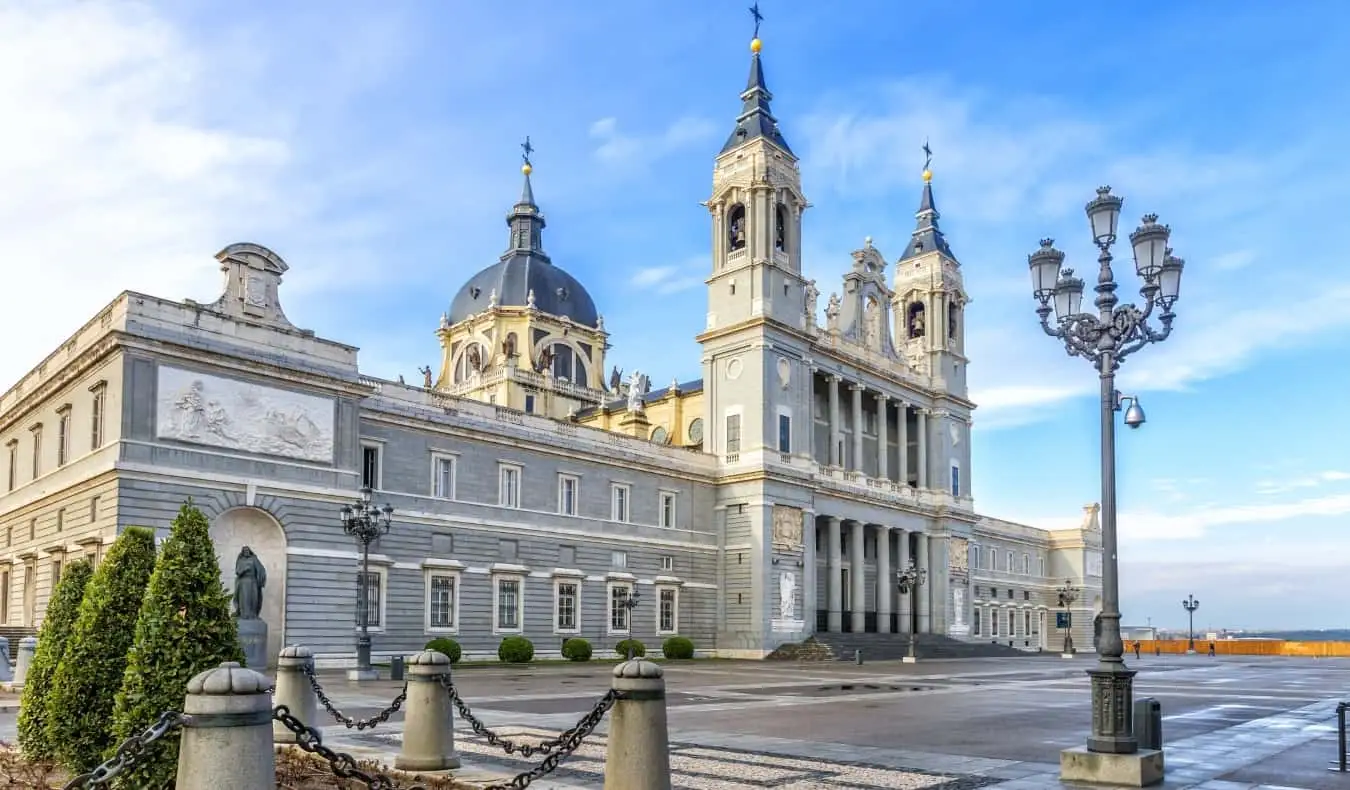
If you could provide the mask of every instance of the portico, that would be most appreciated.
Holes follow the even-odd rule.
[[[818,588],[812,601],[816,611],[806,613],[818,632],[849,633],[932,633],[934,623],[943,619],[934,615],[935,598],[929,593],[930,585],[920,586],[917,596],[899,594],[896,575],[913,559],[919,568],[933,574],[946,570],[937,566],[934,549],[939,542],[923,531],[824,514],[815,519],[814,562]]]
[[[842,375],[817,371],[813,377],[813,393],[815,404],[815,460],[817,464],[878,483],[909,487],[913,489],[946,488],[944,480],[930,476],[929,439],[931,416],[948,416],[945,412],[937,415],[931,410],[860,381],[847,381]],[[848,391],[846,415],[843,392],[845,387]]]

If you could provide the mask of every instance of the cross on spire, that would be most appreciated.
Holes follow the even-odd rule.
[[[759,29],[760,25],[763,20],[763,17],[758,7],[758,2],[756,1],[749,9],[749,10],[754,21],[754,33],[753,37],[757,39],[759,36]]]
[[[525,165],[531,165],[530,156],[535,150],[531,143],[528,135],[525,140],[521,145],[523,152],[522,158]]]
[[[932,152],[927,139],[926,139],[922,149],[925,155],[924,171],[929,171],[932,159]]]

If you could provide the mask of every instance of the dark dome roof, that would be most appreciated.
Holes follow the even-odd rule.
[[[516,251],[508,257],[478,272],[461,288],[452,301],[448,318],[450,323],[457,323],[488,308],[492,292],[496,291],[498,306],[527,307],[529,292],[533,291],[535,299],[534,307],[544,313],[570,319],[578,324],[594,327],[598,324],[597,310],[589,293],[574,277],[551,263],[543,256],[528,251]]]

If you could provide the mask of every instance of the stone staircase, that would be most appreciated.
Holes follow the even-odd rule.
[[[766,658],[773,660],[817,661],[853,661],[857,650],[861,650],[864,661],[898,660],[908,655],[910,636],[905,634],[859,633],[817,633],[803,642],[781,646]],[[933,634],[918,634],[915,643],[915,653],[919,659],[941,659],[1026,656],[1036,653],[989,642],[968,642]]]

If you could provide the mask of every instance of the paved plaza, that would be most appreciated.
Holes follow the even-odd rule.
[[[1058,787],[1058,751],[1082,743],[1089,727],[1087,657],[1065,661],[1057,656],[899,664],[801,664],[706,662],[667,666],[674,787],[695,790],[758,788],[809,790],[999,787],[1007,790]],[[1137,694],[1162,700],[1168,786],[1230,790],[1255,787],[1350,788],[1350,776],[1327,771],[1335,755],[1335,704],[1350,677],[1350,660],[1167,656],[1138,661]],[[463,697],[487,725],[524,742],[574,725],[608,686],[611,664],[463,668],[455,675]],[[601,788],[603,782],[604,726],[571,759],[532,788]],[[457,740],[469,778],[510,775],[527,768],[533,761],[504,756],[457,721]],[[325,743],[357,754],[391,760],[398,747],[401,718],[396,714],[389,723],[360,734],[339,726],[324,726]],[[384,682],[355,686],[334,673],[323,680],[338,705],[352,715],[370,716],[396,695],[399,684]],[[0,712],[0,738],[13,738],[14,712]]]

